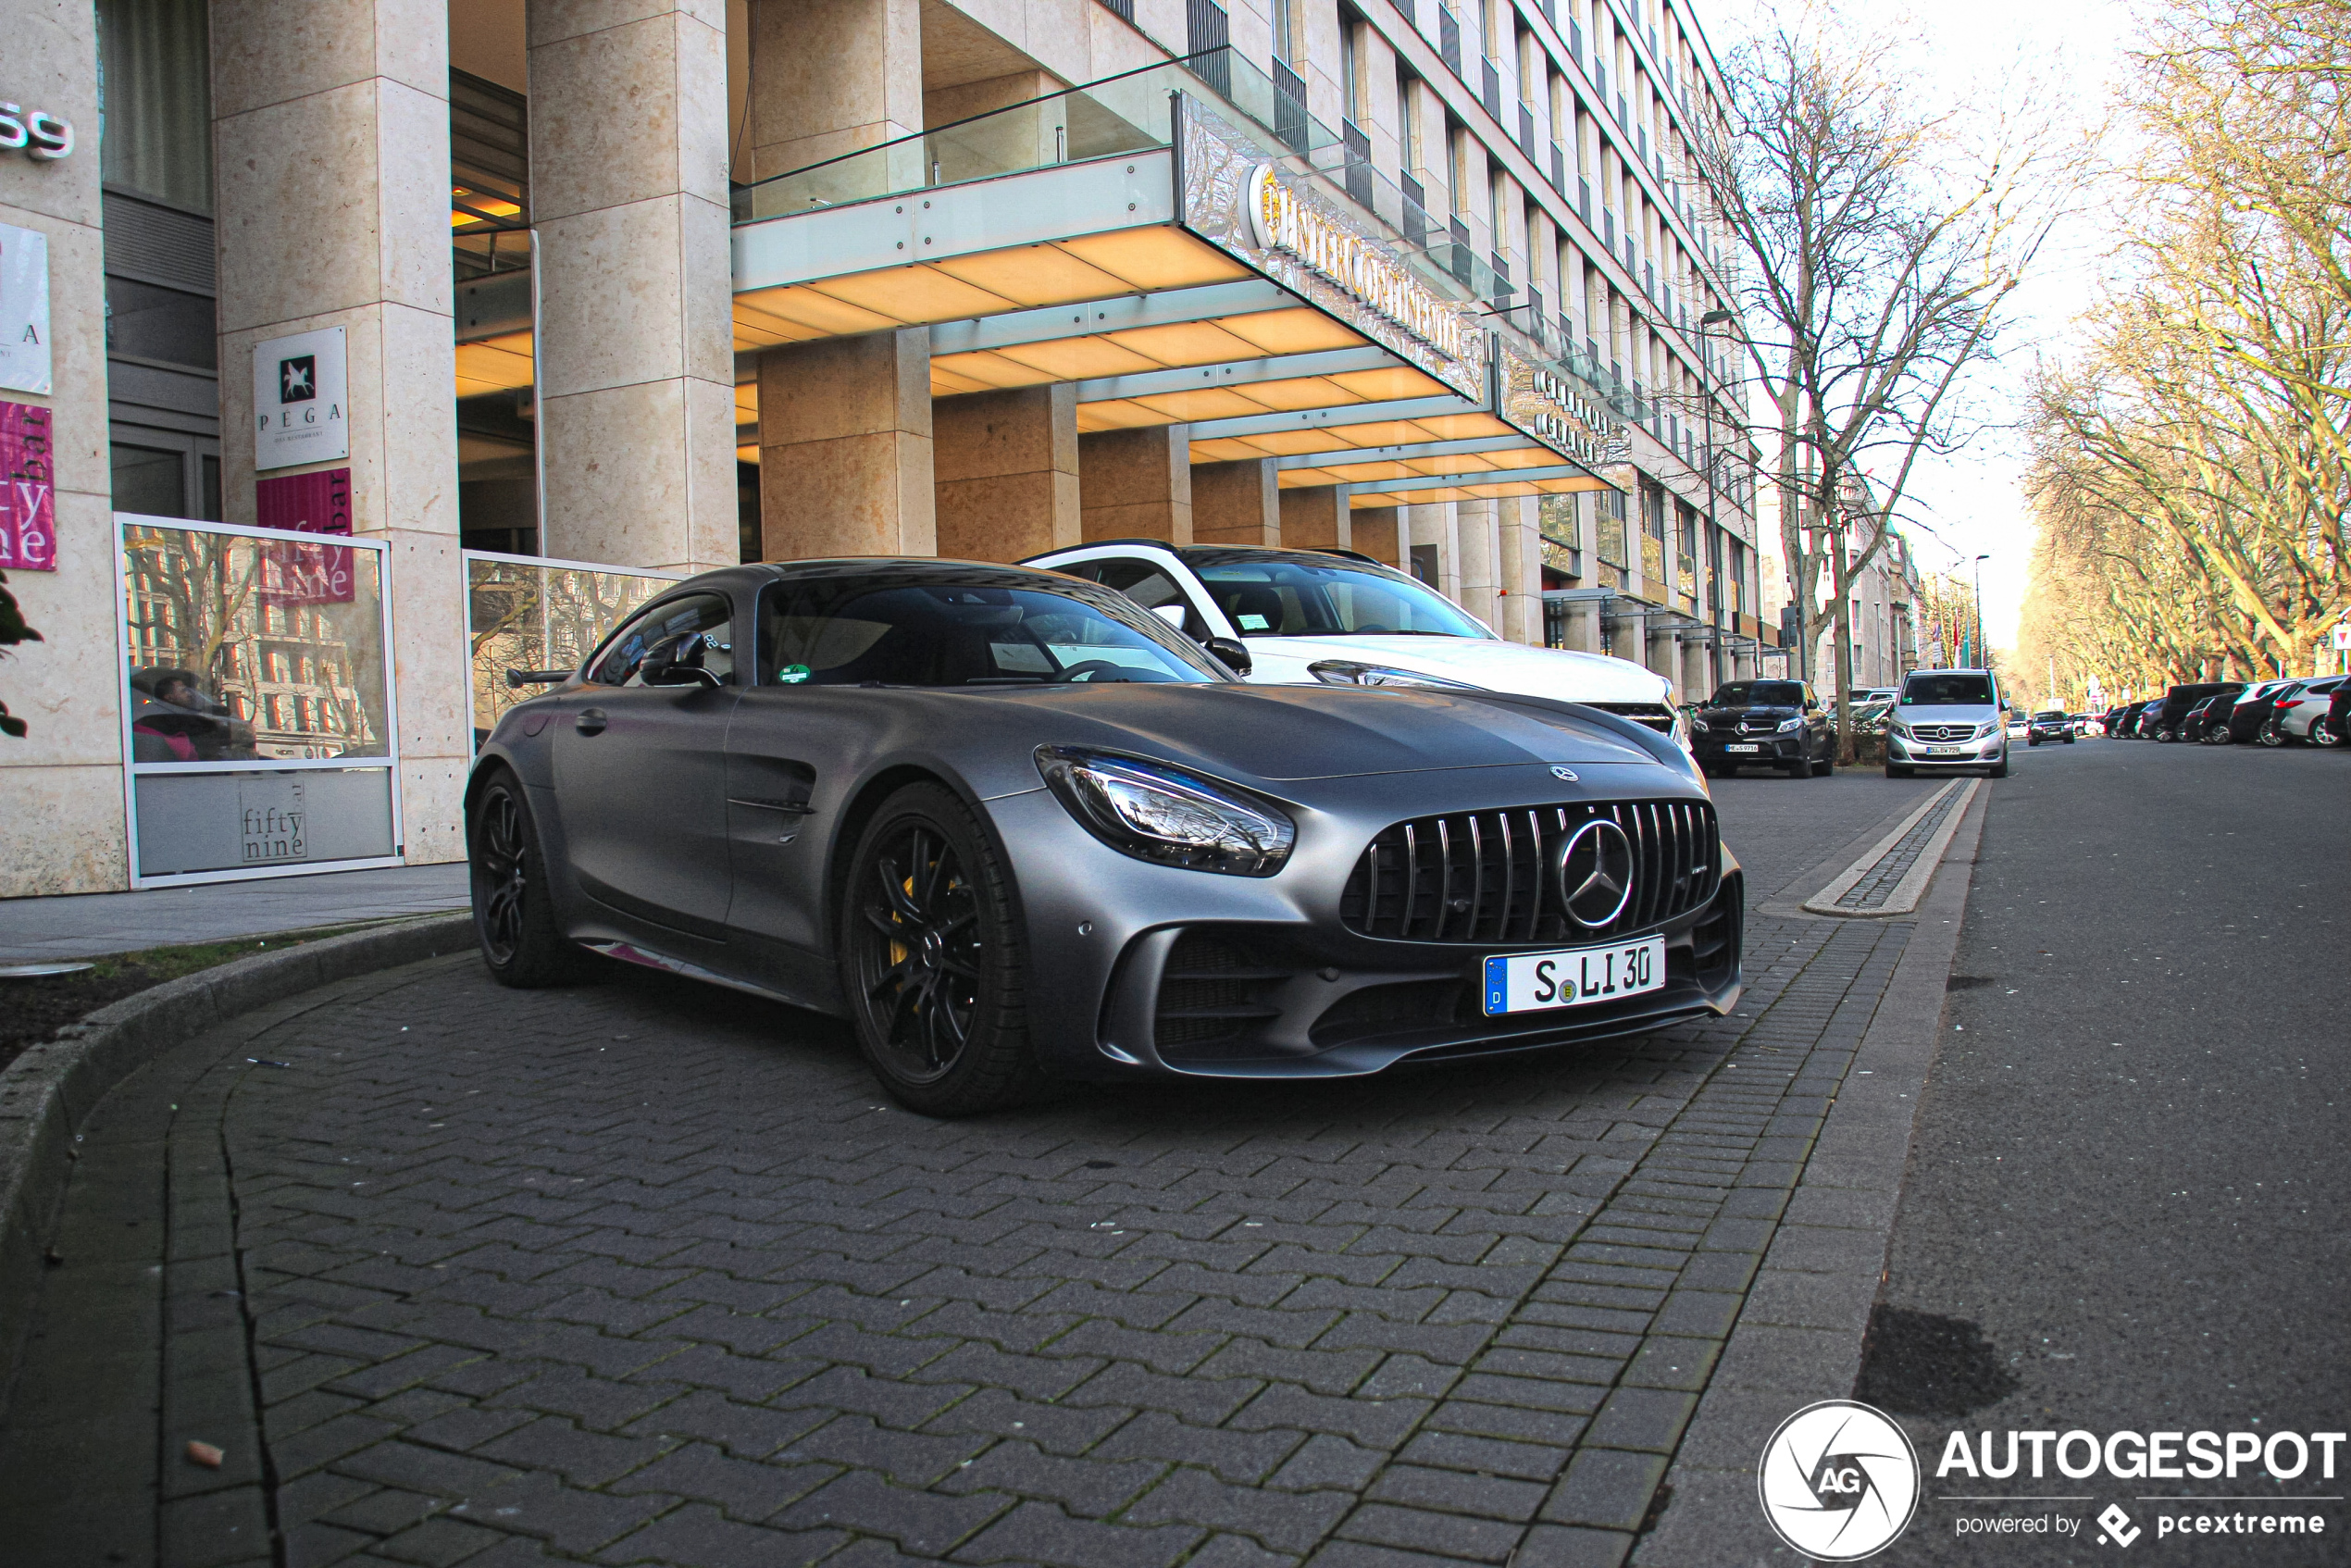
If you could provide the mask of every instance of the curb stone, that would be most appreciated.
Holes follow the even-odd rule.
[[[1937,1051],[1948,974],[1972,885],[1974,859],[1992,794],[1978,790],[1938,859],[1938,872],[1913,917],[1918,924],[1796,1183],[1788,1208],[1730,1334],[1718,1375],[1707,1389],[1664,1481],[1672,1500],[1632,1554],[1633,1568],[1735,1568],[1796,1561],[1766,1526],[1756,1500],[1756,1461],[1765,1438],[1782,1419],[1817,1400],[1851,1398],[1904,1181],[1920,1097]]]
[[[74,1133],[108,1090],[171,1047],[229,1020],[334,981],[459,951],[473,942],[470,913],[420,917],[252,956],[179,977],[109,1004],[25,1052],[0,1075],[0,1375],[15,1364],[38,1292],[46,1238],[68,1175]]]

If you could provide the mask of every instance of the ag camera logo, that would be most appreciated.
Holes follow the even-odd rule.
[[[1854,1562],[1872,1555],[1899,1537],[1913,1516],[1920,1498],[1921,1466],[1914,1448],[1900,1426],[1873,1407],[1848,1400],[1825,1400],[1803,1408],[1783,1422],[1764,1447],[1758,1469],[1759,1500],[1768,1523],[1789,1547],[1819,1562]]]

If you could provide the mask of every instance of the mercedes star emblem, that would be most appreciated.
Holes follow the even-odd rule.
[[[1572,769],[1562,765],[1552,765],[1549,770],[1554,778],[1564,782],[1578,782],[1578,775]]]
[[[1614,821],[1600,816],[1584,823],[1565,840],[1558,853],[1558,885],[1562,904],[1570,918],[1586,930],[1607,927],[1623,913],[1632,895],[1634,855],[1629,838]]]

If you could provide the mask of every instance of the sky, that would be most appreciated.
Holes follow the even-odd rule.
[[[2093,210],[2062,225],[2011,300],[2013,325],[2001,362],[1975,377],[1973,414],[1988,423],[1961,453],[1921,461],[1902,511],[1922,570],[1971,569],[1976,554],[1991,555],[1982,564],[1986,640],[1996,648],[2013,647],[2034,532],[2022,488],[2022,442],[2013,426],[2035,356],[2064,357],[2073,322],[2095,301],[2112,227]],[[1924,91],[1952,102],[1982,100],[2020,69],[2038,70],[2059,86],[2061,105],[2086,126],[2105,115],[2108,89],[2135,25],[2121,0],[1946,0],[1909,11],[1909,25],[1922,41],[1914,65]],[[1757,0],[1725,0],[1701,13],[1717,49],[1727,53],[1740,36],[1798,9]],[[1882,19],[1863,0],[1852,14]]]

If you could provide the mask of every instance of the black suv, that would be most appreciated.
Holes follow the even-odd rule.
[[[1734,774],[1741,765],[1774,766],[1791,778],[1828,776],[1834,769],[1838,740],[1832,721],[1810,685],[1793,679],[1759,679],[1726,683],[1695,712],[1691,725],[1691,748],[1702,769],[1710,776]]]
[[[2208,698],[2225,694],[2232,698],[2245,689],[2245,682],[2214,682],[2173,685],[2158,704],[2150,703],[2150,716],[2143,717],[2140,733],[2161,742],[2172,742],[2182,739],[2187,716],[2191,710]]]
[[[2078,726],[2071,715],[2063,710],[2046,710],[2034,715],[2029,722],[2027,733],[2028,746],[2036,746],[2046,741],[2061,741],[2067,744],[2074,743]]]

